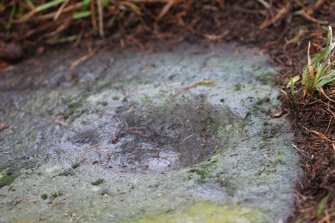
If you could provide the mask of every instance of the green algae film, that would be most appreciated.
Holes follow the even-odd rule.
[[[6,170],[5,170],[1,172],[0,173],[0,188],[4,187],[5,186],[9,186],[15,179],[15,177],[9,174],[8,174]]]
[[[204,202],[197,202],[190,206],[185,208],[177,209],[176,211],[168,212],[160,215],[152,216],[145,217],[137,220],[131,221],[126,221],[121,223],[158,223],[156,222],[165,223],[173,223],[177,222],[182,223],[259,223],[266,222],[265,216],[261,210],[257,209],[247,208],[235,205],[227,205],[221,206],[216,204]]]

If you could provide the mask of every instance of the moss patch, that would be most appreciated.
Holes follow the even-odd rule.
[[[200,177],[200,181],[203,182],[204,182],[208,174],[209,173],[211,173],[211,168],[213,168],[218,161],[219,160],[213,159],[211,160],[210,160],[201,164],[196,167],[189,170],[190,173],[199,175]],[[189,175],[188,178],[188,180],[191,180],[193,177],[193,175]],[[212,174],[209,174],[210,175]]]
[[[92,184],[92,185],[96,186],[102,184],[104,181],[104,179],[98,179],[90,184]]]
[[[41,199],[46,200],[48,197],[48,195],[46,194],[42,194],[41,197]]]
[[[55,198],[63,196],[64,194],[65,193],[59,191],[57,192],[52,193],[50,197],[52,198],[50,199],[55,199]]]
[[[275,74],[272,72],[265,72],[265,73],[257,75],[256,76],[256,80],[260,81],[262,84],[266,85],[270,83],[273,83],[274,82]]]
[[[74,173],[73,169],[67,169],[62,172],[57,175],[59,176],[73,176],[74,174]]]
[[[15,179],[15,177],[11,175],[10,175],[5,171],[3,171],[0,175],[0,188],[2,188],[2,187],[10,185]]]
[[[158,222],[163,223],[171,223],[176,222],[176,218],[181,223],[188,223],[186,222],[199,223],[207,222],[214,223],[259,223],[266,222],[265,216],[261,210],[242,207],[235,205],[226,205],[222,206],[215,204],[203,202],[198,202],[188,207],[179,209],[179,210],[171,212],[167,212],[163,214],[155,216],[145,217],[141,219],[130,221],[123,222],[150,223],[154,223]]]

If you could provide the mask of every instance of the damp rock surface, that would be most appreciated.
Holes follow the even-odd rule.
[[[297,155],[292,146],[292,135],[289,122],[285,117],[273,117],[272,113],[281,105],[277,99],[280,89],[273,85],[275,72],[264,55],[257,49],[225,44],[199,45],[180,44],[175,46],[148,51],[102,51],[73,68],[74,61],[86,54],[85,50],[53,51],[42,57],[8,68],[0,73],[0,124],[8,126],[0,131],[0,222],[168,222],[276,222],[285,221],[293,204],[295,184],[300,174]]]

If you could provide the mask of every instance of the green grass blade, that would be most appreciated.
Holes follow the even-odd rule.
[[[316,86],[316,87],[318,90],[328,84],[335,81],[335,77],[330,78],[329,76],[329,78],[325,78],[320,81]]]
[[[319,80],[319,81],[316,86],[317,89],[321,89],[320,88],[325,86],[326,85],[331,83],[335,81],[335,70],[332,71],[328,74]]]
[[[64,2],[64,0],[54,0],[52,1],[41,5],[36,8],[36,12],[41,12],[45,10],[56,6]]]
[[[319,53],[314,56],[312,60],[314,64],[315,63],[319,63],[324,62],[327,58],[329,54],[329,47],[327,46],[326,48]]]
[[[90,14],[90,11],[82,11],[84,12],[80,12],[73,14],[72,18],[73,16],[73,19],[79,19],[84,18],[90,16],[91,12]]]
[[[332,44],[332,38],[333,36],[332,31],[332,27],[330,26],[329,25],[329,29],[327,37],[327,47],[330,47]]]
[[[305,83],[307,90],[311,91],[313,86],[312,85],[311,81],[310,80],[310,75],[309,70],[307,67],[305,70]]]
[[[322,199],[317,209],[316,214],[317,217],[320,217],[323,213],[330,197],[330,193]]]
[[[16,14],[17,10],[17,4],[14,4],[11,9],[8,22],[6,27],[8,30],[11,29],[13,20]]]
[[[290,82],[291,84],[290,83],[291,91],[292,96],[294,96],[295,86],[293,78],[291,78]]]
[[[323,64],[319,64],[317,67],[317,71],[316,75],[314,79],[314,84],[317,84],[321,77],[322,78],[324,76],[325,72],[330,66],[328,65],[324,66]]]
[[[83,11],[87,11],[89,8],[91,1],[92,0],[82,0],[82,9]]]

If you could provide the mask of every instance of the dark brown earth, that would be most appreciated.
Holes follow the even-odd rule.
[[[165,44],[172,44],[176,42],[185,41],[195,43],[199,41],[231,41],[247,44],[257,45],[270,55],[274,64],[278,69],[277,83],[285,86],[289,77],[300,73],[307,60],[306,54],[308,41],[312,41],[312,52],[316,51],[324,44],[328,25],[333,25],[335,21],[335,2],[330,0],[298,0],[294,1],[284,0],[256,1],[226,1],[222,0],[210,1],[192,1],[183,0],[167,2],[145,1],[137,4],[142,13],[134,9],[126,11],[118,22],[107,26],[104,33],[106,39],[97,41],[97,37],[102,32],[95,26],[96,22],[92,21],[93,29],[90,20],[79,20],[67,23],[65,29],[56,34],[68,36],[74,33],[82,33],[81,38],[70,45],[75,46],[91,46],[97,49],[101,47],[118,47],[125,48],[131,46],[136,46],[142,49],[152,47],[153,40],[159,40]],[[283,112],[291,117],[296,136],[295,141],[297,149],[301,156],[301,165],[306,173],[297,187],[297,193],[296,206],[290,222],[335,222],[335,175],[334,134],[335,102],[319,96],[311,96],[293,100],[283,97]],[[0,30],[0,35],[3,39],[2,43],[12,42],[17,46],[23,45],[25,49],[24,57],[29,58],[31,54],[40,53],[53,46],[45,44],[55,37],[46,34],[61,25],[66,19],[45,24],[45,20],[38,20],[43,15],[36,15],[36,19],[15,25],[10,35],[5,38],[5,30]],[[10,61],[23,57],[18,47],[11,48],[8,53],[8,46],[0,48],[0,56],[5,60]],[[0,18],[4,18],[9,13],[5,9],[0,12]],[[106,19],[112,15],[112,8],[109,14],[105,14]],[[5,23],[5,19],[0,19],[1,24]],[[55,47],[63,47],[61,44]]]

